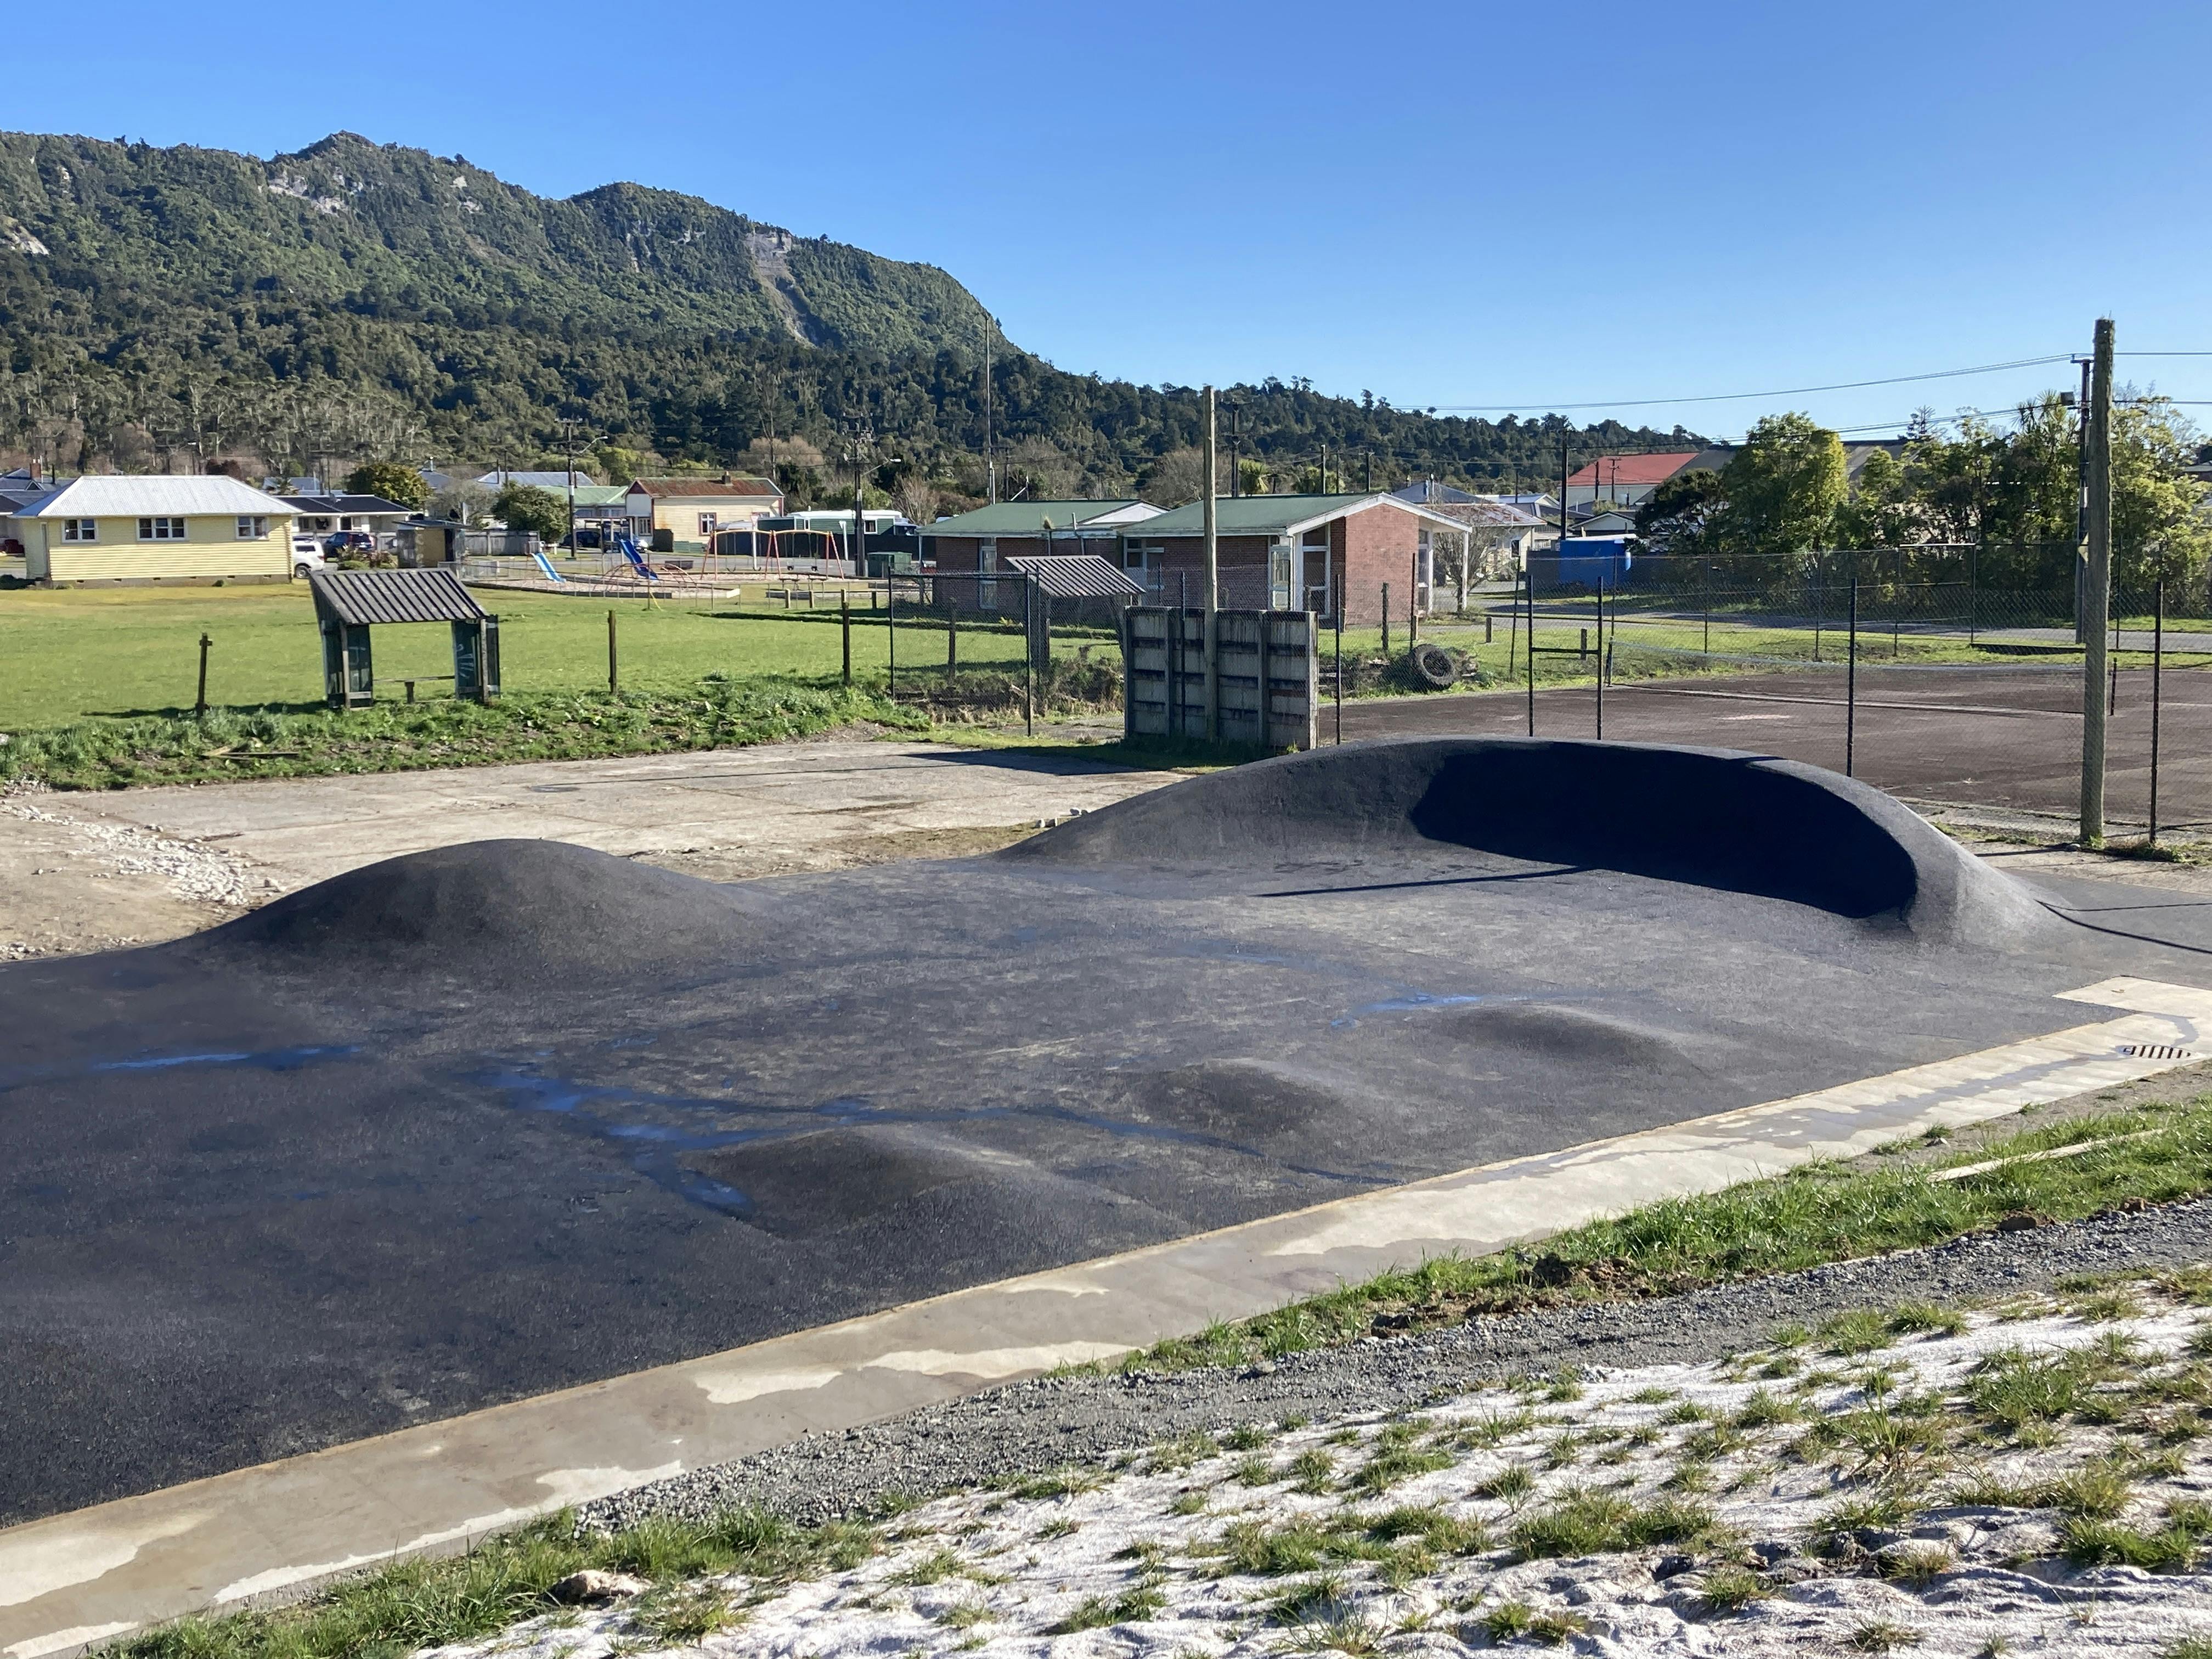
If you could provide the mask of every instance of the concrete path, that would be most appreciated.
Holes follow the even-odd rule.
[[[2212,1020],[2212,991],[2118,977],[2064,994],[2109,1015],[2022,1042],[1713,1116],[1389,1188],[1112,1257],[970,1289],[871,1316],[0,1531],[0,1656],[45,1659],[195,1608],[234,1605],[398,1554],[457,1549],[469,1539],[553,1509],[820,1431],[849,1427],[1061,1364],[1103,1358],[1442,1253],[1484,1254],[1665,1195],[1710,1190],[1817,1158],[1846,1158],[1935,1126],[1962,1126],[2190,1064]]]
[[[483,838],[518,837],[567,841],[719,880],[989,851],[1048,823],[1175,781],[1176,774],[1097,767],[1073,750],[1065,757],[933,744],[842,739],[648,757],[86,793],[46,793],[0,801],[0,960],[155,942],[193,932],[301,886],[390,856]]]

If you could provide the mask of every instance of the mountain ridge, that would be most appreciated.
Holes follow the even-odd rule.
[[[505,465],[545,465],[574,428],[643,460],[731,465],[770,439],[797,500],[828,487],[826,462],[857,434],[881,440],[870,458],[880,488],[916,473],[953,494],[981,495],[987,429],[1004,487],[1043,495],[1122,492],[1198,440],[1197,392],[1066,373],[1006,342],[972,292],[942,269],[788,230],[680,192],[617,180],[563,198],[541,197],[467,161],[342,131],[267,159],[215,149],[0,131],[0,450],[56,465],[102,462],[122,471],[252,456],[276,471],[319,472],[336,459],[474,459]],[[1556,477],[1559,455],[1694,438],[1619,426],[1431,416],[1273,379],[1242,389],[1243,453],[1291,481],[1321,458],[1381,459],[1381,480],[1425,475],[1496,487]],[[988,395],[981,364],[986,327],[994,351]]]

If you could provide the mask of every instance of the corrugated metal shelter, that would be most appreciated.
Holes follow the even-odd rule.
[[[1142,587],[1103,557],[1088,553],[1010,557],[1006,562],[1008,567],[1033,579],[1039,591],[1053,599],[1133,598],[1142,593]]]
[[[375,624],[448,623],[453,633],[455,697],[487,702],[499,695],[500,678],[497,617],[484,611],[452,571],[441,568],[387,570],[317,571],[309,579],[323,642],[326,699],[335,708],[364,707],[374,701],[370,628]]]

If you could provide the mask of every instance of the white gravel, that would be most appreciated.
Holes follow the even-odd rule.
[[[54,798],[44,791],[15,785],[0,799],[0,815],[65,830],[70,845],[64,856],[77,862],[71,872],[99,878],[120,874],[157,877],[181,900],[242,910],[268,900],[277,884],[240,856],[198,841],[170,837],[139,826],[82,819],[40,804]]]
[[[1749,1656],[1779,1652],[2153,1656],[2212,1634],[2212,1573],[2143,1568],[2068,1558],[2067,1504],[2050,1484],[2071,1480],[2076,1526],[2120,1526],[2147,1540],[2174,1522],[2212,1534],[2210,1432],[2212,1322],[2212,1274],[2193,1273],[2154,1289],[2035,1297],[1970,1317],[1928,1307],[1718,1361],[1561,1374],[1468,1391],[1427,1411],[1245,1425],[1230,1445],[1200,1437],[1120,1457],[1115,1470],[939,1498],[883,1524],[881,1552],[855,1567],[787,1586],[726,1578],[531,1620],[489,1639],[434,1650],[442,1659],[595,1659],[616,1654],[1222,1656],[1310,1651],[1443,1656],[1550,1638],[1590,1654]],[[1668,1505],[1707,1511],[1709,1527],[1559,1554],[1528,1531],[1575,1504],[1654,1516]],[[664,1638],[672,1609],[705,1610],[722,1628],[685,1644]],[[2002,1401],[2051,1408],[2002,1416]]]

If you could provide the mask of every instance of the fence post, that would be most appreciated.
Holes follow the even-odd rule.
[[[1535,619],[1534,570],[1532,562],[1527,574],[1528,630],[1528,641],[1525,652],[1527,668],[1527,707],[1528,736],[1535,736],[1535,675],[1534,630]]]
[[[1603,713],[1605,675],[1605,585],[1601,577],[1597,588],[1595,613],[1599,647],[1599,656],[1595,690],[1595,737],[1600,741],[1603,739]]]
[[[204,631],[198,641],[198,666],[195,714],[196,717],[204,717],[207,710],[207,686],[209,659],[211,645],[211,636]]]
[[[1855,778],[1856,667],[1857,656],[1858,581],[1855,560],[1850,580],[1847,671],[1845,775]]]
[[[1033,607],[1034,578],[1025,574],[1024,582],[1024,628],[1025,665],[1024,696],[1024,735],[1034,735],[1036,651],[1033,628]]]
[[[1969,639],[1970,647],[1976,646],[1978,640],[1978,541],[1969,545]]]
[[[947,645],[945,671],[948,684],[957,672],[957,600],[947,605]]]
[[[1711,599],[1711,561],[1710,556],[1705,556],[1703,562],[1703,617],[1702,653],[1710,656],[1710,636]]]
[[[1387,581],[1381,584],[1382,625],[1382,654],[1387,660],[1390,651],[1389,601],[1390,594],[1390,586]]]
[[[608,683],[611,695],[618,690],[617,611],[610,607],[607,617],[608,666]]]
[[[1344,681],[1343,653],[1343,612],[1345,607],[1340,596],[1333,596],[1334,644],[1334,742],[1340,746],[1342,742],[1342,721]],[[1348,581],[1344,590],[1348,594]]]
[[[888,663],[888,696],[895,704],[896,696],[896,576],[887,568],[885,575],[885,606]]]
[[[852,684],[852,647],[849,594],[841,591],[841,636],[842,666],[842,684],[848,689]]]
[[[2161,708],[2163,579],[2154,584],[2154,635],[2148,844],[2155,846],[2158,829],[2158,794],[2160,757],[2160,729]]]

